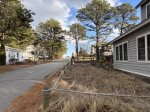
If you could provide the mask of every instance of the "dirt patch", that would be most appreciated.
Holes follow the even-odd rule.
[[[18,97],[12,102],[12,106],[5,110],[5,112],[37,112],[37,108],[38,110],[40,106],[43,99],[41,95],[40,94],[43,87],[43,85],[37,84],[31,89],[31,90],[23,95]]]
[[[58,89],[72,90],[75,91],[99,93],[114,94],[134,95],[143,96],[150,96],[150,83],[148,83],[148,82],[135,77],[133,75],[129,75],[123,72],[112,70],[113,71],[109,71],[96,67],[95,67],[89,64],[84,64],[78,63],[69,68],[61,78],[58,83]],[[53,91],[49,99],[50,100],[49,107],[47,112],[150,112],[150,98],[148,99],[140,98],[118,97],[113,97],[93,95],[89,95],[76,93]],[[15,112],[41,112],[42,110],[42,102],[43,98],[41,94],[40,96],[39,94],[45,85],[40,84],[36,84],[30,91],[24,95],[19,97],[13,101],[12,106],[11,108],[15,109]],[[58,73],[53,77],[43,82],[47,84],[48,85],[53,85],[57,79],[59,75],[59,73]],[[10,110],[8,111],[6,112],[10,112]]]
[[[7,72],[8,72],[22,68],[28,67],[33,65],[7,65],[1,66],[0,64],[0,74]]]
[[[34,64],[35,63],[27,64],[20,64],[16,65],[18,64],[14,65],[2,65],[4,66],[0,65],[0,74],[7,72],[8,72],[19,69],[32,66],[37,65],[50,63],[52,61],[39,61],[38,63]]]

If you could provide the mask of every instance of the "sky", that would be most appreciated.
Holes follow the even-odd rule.
[[[31,10],[35,13],[34,20],[31,24],[34,29],[35,29],[38,24],[38,23],[43,22],[51,18],[53,18],[59,21],[60,22],[63,29],[68,29],[68,25],[69,26],[77,21],[75,17],[76,17],[77,12],[80,8],[85,7],[85,5],[91,1],[92,0],[22,0],[22,2],[26,8],[27,8]],[[142,0],[108,0],[109,3],[113,6],[120,5],[118,4],[125,3],[129,3],[134,7]],[[71,39],[69,39],[69,41],[67,43],[67,47],[68,49],[64,57],[67,56],[71,56],[75,51],[75,41]],[[109,41],[117,37],[118,35],[118,30],[116,29],[115,28],[113,32],[110,36],[109,34],[108,42]],[[90,42],[88,41],[80,41],[80,46],[85,46],[88,44],[89,46]],[[140,16],[140,12],[138,9],[138,16]]]

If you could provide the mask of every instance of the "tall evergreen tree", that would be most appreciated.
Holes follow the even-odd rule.
[[[105,0],[92,0],[92,2],[87,4],[85,8],[81,8],[78,12],[77,16],[78,20],[79,20],[84,23],[85,27],[86,25],[87,30],[92,31],[94,31],[96,34],[96,57],[98,63],[100,59],[99,49],[99,46],[100,42],[110,34],[112,30],[112,27],[111,22],[113,14],[112,9],[112,8],[109,3]]]
[[[79,56],[79,52],[78,49],[79,45],[78,44],[80,43],[78,43],[80,39],[85,39],[86,38],[86,34],[85,27],[79,24],[80,23],[74,23],[76,24],[72,24],[70,27],[70,31],[73,35],[74,40],[75,38],[76,44],[76,50],[77,60]]]
[[[27,9],[22,5],[20,0],[0,0],[0,16],[1,14],[0,19],[0,41],[1,49],[6,48],[2,46],[5,46],[6,42],[6,39],[10,36],[8,35],[12,35],[14,31],[15,31],[19,28],[23,28],[24,27],[29,28],[30,26],[30,22],[34,21],[33,20],[32,17],[33,13],[31,12],[32,11]],[[0,57],[0,62],[5,61],[5,57],[1,56],[3,57]],[[1,50],[0,52],[3,53],[4,53],[4,56],[6,56],[5,52],[1,52],[2,51],[4,50]]]
[[[61,55],[65,53],[66,49],[66,45],[64,41],[61,39],[63,39],[61,33],[62,33],[62,29],[59,22],[58,21],[53,19],[50,19],[45,22],[43,22],[39,23],[39,24],[36,29],[36,31],[39,35],[40,38],[42,42],[40,42],[42,46],[46,49],[49,55],[49,58],[52,59],[54,59],[52,58],[59,54]],[[56,56],[59,57],[61,56]]]
[[[33,30],[31,29],[33,28],[18,28],[17,30],[8,35],[8,36],[5,40],[6,45],[12,47],[22,49],[26,48],[29,44],[30,45],[34,44],[36,39],[36,35],[35,35]]]
[[[120,35],[121,35],[136,25],[137,21],[139,18],[137,17],[135,8],[133,8],[130,4],[126,3],[124,3],[116,7],[115,8],[114,13],[115,11],[114,15],[115,13],[114,18],[115,16],[115,27],[119,29],[120,33]]]

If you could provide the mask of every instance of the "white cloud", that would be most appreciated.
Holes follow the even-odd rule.
[[[67,4],[68,6],[73,8],[80,9],[81,7],[85,7],[87,3],[91,2],[91,0],[64,0]]]
[[[106,0],[112,5],[110,6],[115,6],[119,4],[119,0]]]
[[[119,30],[117,29],[113,29],[113,31],[109,36],[107,39],[107,41],[110,41],[119,36]]]
[[[92,1],[90,0],[22,0],[22,2],[27,8],[32,10],[36,15],[34,17],[34,23],[33,21],[32,26],[35,28],[38,24],[38,23],[46,20],[50,18],[53,18],[59,20],[61,24],[64,29],[68,29],[67,27],[75,21],[73,20],[68,21],[68,19],[71,15],[71,8],[80,9],[80,8],[85,6],[88,3]],[[118,4],[118,0],[108,0],[109,3],[114,6],[117,2]]]
[[[81,7],[85,7],[87,3],[89,3],[93,0],[64,0],[67,4],[68,6],[73,8],[80,9]],[[110,6],[114,6],[118,4],[119,2],[119,0],[106,0],[112,5]]]
[[[64,1],[60,0],[25,0],[23,1],[22,1],[26,8],[27,7],[29,9],[31,9],[34,13],[35,11],[34,22],[33,21],[32,25],[34,28],[38,25],[38,23],[46,20],[50,18],[52,18],[56,19],[60,21],[62,26],[66,25],[65,24],[65,21],[67,21],[67,19],[70,15],[70,9]]]

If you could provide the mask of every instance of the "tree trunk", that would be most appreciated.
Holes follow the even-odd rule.
[[[76,40],[75,38],[76,42],[76,52],[77,60],[79,60],[79,56],[78,47],[78,38],[76,34]]]
[[[6,54],[5,50],[4,37],[4,33],[2,33],[2,35],[0,39],[0,46],[1,44],[0,49],[0,65],[5,65],[6,63]]]
[[[121,28],[120,31],[121,29],[120,33],[120,37],[123,33],[123,24],[125,19],[124,15],[122,16],[123,20],[121,24]]]
[[[99,33],[98,26],[96,26],[96,59],[98,63],[100,60],[99,47]]]
[[[122,22],[120,32],[120,37],[123,33],[123,24]]]

